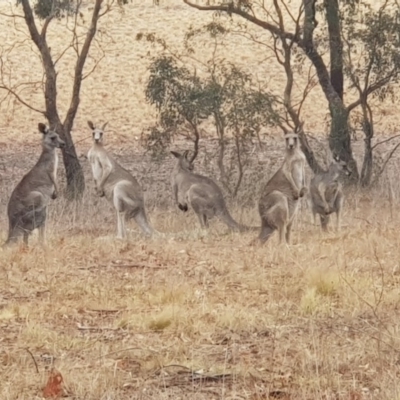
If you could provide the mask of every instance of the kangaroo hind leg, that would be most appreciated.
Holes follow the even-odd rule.
[[[260,245],[261,244],[263,244],[268,240],[275,230],[275,228],[270,226],[265,218],[262,218],[261,230],[259,236]]]
[[[113,197],[113,203],[116,211],[117,217],[117,238],[122,239],[124,239],[126,236],[125,217],[126,213],[124,202],[122,198],[121,197],[120,191],[116,190],[114,190]]]
[[[321,227],[324,232],[327,232],[328,230],[328,226],[330,219],[330,215],[328,215],[320,214]]]

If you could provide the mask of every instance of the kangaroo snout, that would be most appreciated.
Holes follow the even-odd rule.
[[[58,147],[60,148],[64,148],[66,144],[65,143],[64,141],[60,140],[59,139],[59,143]]]

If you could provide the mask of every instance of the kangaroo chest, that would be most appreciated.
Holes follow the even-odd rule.
[[[291,172],[293,177],[293,179],[299,189],[303,186],[304,178],[304,161],[303,159],[299,157],[293,161],[292,166]]]
[[[91,164],[93,176],[96,181],[98,181],[102,176],[103,171],[102,166],[100,161],[100,157],[97,153],[96,151],[90,150],[88,156],[89,160]]]

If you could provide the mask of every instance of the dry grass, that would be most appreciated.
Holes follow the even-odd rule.
[[[66,394],[75,399],[188,398],[199,399],[222,398],[262,399],[274,394],[293,399],[399,399],[397,382],[399,371],[398,315],[399,289],[398,216],[392,213],[384,187],[377,193],[349,195],[345,211],[343,232],[323,235],[310,224],[311,216],[305,204],[294,230],[294,245],[289,249],[277,247],[276,237],[262,249],[248,246],[255,234],[227,234],[225,227],[215,222],[207,235],[197,229],[197,220],[192,213],[183,214],[171,206],[169,187],[170,158],[154,165],[139,155],[132,157],[129,151],[118,158],[145,183],[151,221],[164,236],[144,241],[133,224],[128,243],[115,241],[115,217],[108,203],[93,196],[87,163],[83,162],[89,187],[80,210],[59,198],[50,208],[49,243],[46,249],[37,248],[35,236],[30,249],[18,248],[0,252],[0,324],[1,336],[0,395],[2,399],[38,399],[47,377],[46,369],[54,364],[64,377]],[[0,241],[4,240],[6,229],[5,207],[14,184],[36,159],[35,149],[23,146],[18,153],[9,151],[3,155],[6,165],[0,192]],[[251,177],[260,173],[253,166],[246,181],[250,198],[276,167],[277,160],[264,165],[264,178],[251,183]],[[233,216],[250,225],[260,223],[254,206],[246,209],[233,208]],[[271,144],[265,156],[271,161],[279,149]],[[28,351],[32,353],[38,366],[39,374]],[[395,186],[396,205],[399,191]]]
[[[162,234],[148,241],[142,238],[134,225],[128,242],[115,241],[115,217],[110,207],[88,189],[81,210],[59,199],[50,206],[49,243],[45,249],[36,246],[35,236],[29,249],[21,247],[0,251],[0,399],[40,399],[49,368],[55,367],[63,374],[65,395],[71,399],[301,399],[348,400],[367,399],[400,400],[400,330],[399,313],[400,295],[399,218],[396,212],[400,192],[397,180],[399,162],[393,163],[377,192],[348,194],[342,232],[322,235],[317,227],[312,226],[310,214],[305,204],[294,227],[294,245],[289,248],[278,246],[276,236],[263,248],[248,246],[255,234],[227,234],[226,228],[213,221],[209,234],[197,230],[197,220],[191,213],[183,214],[171,206],[169,187],[171,159],[167,158],[155,163],[142,153],[135,138],[153,117],[153,111],[142,101],[148,48],[134,41],[135,33],[148,27],[162,33],[171,40],[186,26],[203,23],[206,17],[176,2],[162,8],[155,8],[147,1],[128,6],[125,15],[112,14],[101,25],[116,42],[99,68],[84,83],[81,106],[73,134],[80,139],[87,136],[86,119],[109,120],[116,131],[111,132],[112,152],[138,177],[145,188],[151,221]],[[37,144],[20,133],[33,131],[38,117],[17,105],[13,108],[3,104],[0,145],[2,152],[0,199],[0,243],[5,239],[6,230],[5,208],[13,186],[37,159]],[[232,214],[250,226],[260,223],[254,203],[260,186],[280,162],[279,144],[270,139],[266,151],[257,152],[245,178],[241,198],[250,208],[233,207]],[[14,26],[0,16],[0,39],[5,43],[21,40],[10,59],[16,77],[33,80],[41,77],[35,56],[28,52],[21,31],[15,36]],[[265,54],[238,40],[225,50],[228,55],[279,89],[279,68],[270,66],[265,75]],[[322,106],[321,93],[315,90],[305,106],[308,129],[324,131],[325,110]],[[198,168],[216,177],[213,163],[213,144],[204,144]],[[385,119],[380,126],[383,131],[399,120],[394,105],[385,105]],[[60,108],[65,111],[68,98],[68,79],[61,73]],[[49,35],[53,40],[64,37],[55,23]],[[395,196],[390,208],[387,194],[389,185],[394,185]],[[27,99],[42,104],[41,94],[26,93]],[[82,141],[78,146],[79,154],[86,153],[88,144]],[[61,44],[56,40],[52,46],[54,52],[59,51]],[[89,174],[87,162],[82,158],[87,178]],[[174,143],[179,149],[187,144]],[[62,68],[68,67],[68,56]]]
[[[52,205],[49,232],[49,243],[45,249],[38,247],[33,236],[30,249],[19,247],[0,251],[0,380],[0,399],[40,399],[50,366],[55,366],[64,376],[65,395],[72,399],[220,399],[399,399],[400,345],[398,310],[400,298],[398,216],[391,217],[386,199],[378,208],[378,196],[350,195],[346,207],[342,232],[323,235],[310,222],[310,213],[306,209],[300,214],[294,229],[294,245],[289,248],[278,246],[276,236],[264,247],[249,247],[254,234],[228,234],[225,228],[215,221],[207,234],[196,229],[197,221],[194,215],[171,210],[151,209],[150,217],[157,230],[165,234],[149,240],[143,239],[133,224],[129,240],[123,243],[114,239],[115,223],[113,214],[102,198],[97,204],[89,191],[84,200],[84,209],[79,211],[59,200]],[[256,209],[241,211],[243,222],[254,225],[258,220]],[[238,218],[240,210],[234,209],[233,214]],[[3,222],[1,232],[4,240],[5,226]],[[39,367],[37,371],[29,351]]]

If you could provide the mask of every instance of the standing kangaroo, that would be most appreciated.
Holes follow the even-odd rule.
[[[131,173],[118,164],[107,152],[103,146],[103,140],[104,130],[107,123],[100,129],[95,127],[91,121],[87,122],[92,131],[94,144],[88,153],[88,158],[90,162],[95,183],[97,194],[101,197],[105,196],[110,203],[112,203],[117,213],[117,237],[122,239],[126,237],[125,219],[134,218],[138,225],[146,235],[151,236],[153,232],[153,228],[149,225],[144,206],[144,200],[142,190],[137,180],[131,174]]]
[[[306,194],[307,190],[305,183],[305,156],[299,147],[299,143],[298,135],[294,133],[285,134],[285,142],[286,148],[284,161],[281,167],[266,184],[259,201],[259,211],[262,223],[259,238],[261,244],[265,243],[276,229],[279,233],[280,243],[285,239],[289,245],[292,223],[298,207],[298,199]]]
[[[51,199],[56,199],[58,194],[57,178],[58,160],[58,155],[55,148],[60,148],[66,145],[55,131],[51,130],[43,123],[38,123],[39,132],[43,134],[42,141],[42,153],[36,165],[25,175],[12,192],[7,208],[9,224],[8,238],[4,246],[17,241],[19,237],[23,236],[23,241],[27,245],[29,236],[33,230],[39,229],[39,238],[42,244],[45,242],[45,226],[47,214],[47,206]]]
[[[335,155],[327,170],[314,176],[310,183],[310,188],[311,206],[314,219],[314,224],[316,224],[316,214],[319,214],[320,218],[321,226],[324,231],[328,231],[328,226],[330,219],[330,215],[334,212],[336,213],[337,221],[337,230],[340,230],[340,222],[341,212],[343,205],[344,197],[341,183],[339,181],[340,172],[344,172],[348,177],[351,173],[347,166],[347,163]]]
[[[202,228],[209,228],[209,219],[216,216],[227,225],[230,229],[238,231],[247,230],[247,227],[242,226],[233,219],[228,210],[221,190],[215,182],[209,178],[198,174],[193,173],[194,165],[188,158],[188,151],[184,151],[183,155],[174,151],[170,151],[178,160],[172,175],[172,186],[174,198],[178,206],[181,210],[186,212],[189,204],[197,215]]]

